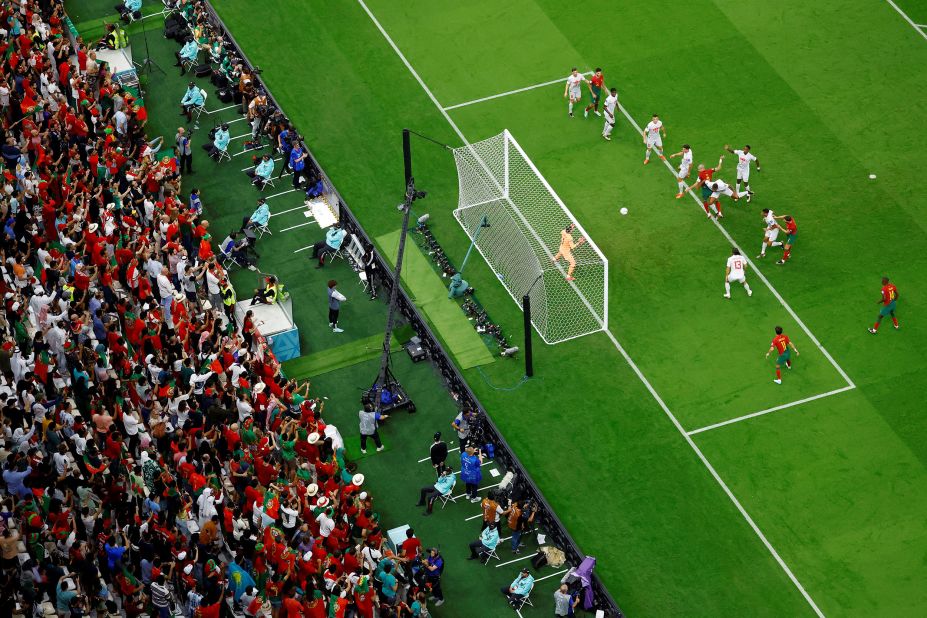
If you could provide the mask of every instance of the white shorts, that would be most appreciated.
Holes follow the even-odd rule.
[[[741,283],[741,284],[745,283],[745,273],[741,272],[740,273],[732,272],[727,278],[728,283]]]
[[[776,240],[778,236],[779,232],[778,228],[771,230],[766,230],[765,234],[765,238],[771,242]]]
[[[680,166],[677,174],[677,178],[681,180],[689,177],[690,171],[690,166]]]
[[[658,135],[655,137],[647,137],[646,144],[648,149],[655,148],[662,150],[663,146],[661,137]]]
[[[572,102],[579,101],[582,97],[581,89],[577,87],[569,89],[569,96]]]
[[[728,187],[721,191],[712,192],[711,197],[716,199],[722,194],[733,198],[733,191],[729,185]]]
[[[750,175],[750,168],[743,169],[739,167],[736,169],[737,174],[737,178],[739,181],[748,182]]]

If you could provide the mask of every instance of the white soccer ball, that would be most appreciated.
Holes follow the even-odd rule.
[[[869,179],[873,180],[877,178],[876,174],[870,174],[869,177]]]
[[[626,207],[622,207],[619,212],[620,212],[621,215],[626,215],[628,214],[628,210]]]

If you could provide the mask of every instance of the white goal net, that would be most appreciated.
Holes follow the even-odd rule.
[[[453,150],[459,178],[459,204],[453,213],[470,238],[477,238],[476,247],[512,297],[520,306],[525,293],[530,295],[532,323],[545,343],[552,344],[607,329],[608,261],[507,130],[499,135]],[[561,246],[561,233],[572,224],[572,240],[586,239],[571,251],[576,263],[572,282],[567,277],[569,262],[565,259],[553,260]],[[488,227],[480,227],[485,217]]]

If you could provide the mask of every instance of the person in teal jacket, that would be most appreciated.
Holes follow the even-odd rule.
[[[174,52],[178,62],[174,65],[181,68],[181,75],[184,75],[186,70],[185,63],[195,64],[198,56],[199,47],[195,40],[191,37],[188,37],[185,42],[181,50]]]
[[[453,470],[449,466],[445,466],[442,470],[440,476],[434,484],[422,488],[420,494],[420,499],[416,506],[425,506],[427,504],[425,515],[431,515],[434,502],[439,495],[447,495],[452,491],[456,483],[456,476]]]
[[[207,154],[214,159],[218,160],[220,153],[226,151],[230,142],[229,124],[221,124],[215,131],[212,143],[203,144],[202,148],[207,151]]]
[[[509,587],[503,587],[501,590],[502,594],[506,596],[510,605],[516,609],[520,609],[534,586],[534,579],[527,568],[524,568],[516,579],[511,583]]]
[[[203,92],[195,83],[191,81],[181,101],[182,114],[187,116],[187,121],[192,122],[192,110],[205,104],[205,98]]]
[[[267,225],[270,215],[269,207],[263,197],[259,202],[259,206],[250,217],[248,224],[254,227],[263,227]]]
[[[269,154],[264,154],[261,160],[252,169],[247,171],[247,175],[252,179],[252,184],[263,190],[265,184],[271,179],[274,168],[274,163]]]

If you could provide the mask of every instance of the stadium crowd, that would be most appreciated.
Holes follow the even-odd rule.
[[[413,532],[391,552],[362,475],[346,459],[339,429],[324,419],[322,399],[310,396],[310,386],[289,381],[246,319],[241,331],[227,315],[236,295],[216,255],[197,190],[181,198],[183,180],[177,156],[159,156],[160,139],[147,142],[145,108],[133,93],[118,86],[79,37],[72,43],[60,0],[0,4],[5,27],[0,95],[4,129],[0,259],[2,306],[0,313],[0,491],[0,616],[120,616],[221,616],[374,616],[428,616],[427,594],[440,605],[443,559],[437,549],[424,550]],[[183,13],[196,37],[205,41],[223,68],[232,63],[191,2],[183,3]]]

